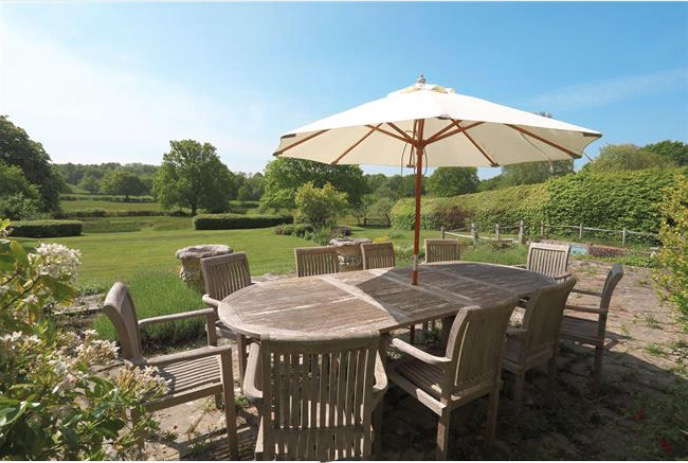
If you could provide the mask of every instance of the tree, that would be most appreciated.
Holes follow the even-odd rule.
[[[227,210],[229,200],[236,196],[236,184],[233,175],[216,154],[216,148],[210,143],[202,144],[194,140],[183,140],[179,141],[170,141],[170,151],[163,156],[163,162],[154,179],[154,191],[163,208],[168,209],[175,206],[182,207],[189,207],[194,215],[202,208],[212,212],[222,212]]]
[[[59,209],[59,194],[63,181],[61,177],[52,167],[50,158],[40,143],[31,140],[25,131],[11,122],[7,116],[0,115],[0,162],[19,167],[28,181],[38,187],[42,203],[42,210],[53,211]]]
[[[502,167],[502,178],[500,182],[500,187],[504,187],[518,185],[542,183],[550,177],[560,177],[574,172],[573,160],[562,160],[549,163],[544,161],[540,162],[530,162],[507,165]]]
[[[82,179],[78,182],[78,186],[92,194],[97,194],[100,190],[100,184],[99,180],[95,177],[89,174],[81,178]]]
[[[306,160],[282,158],[270,162],[267,166],[265,172],[265,193],[263,197],[265,207],[276,208],[295,208],[296,191],[309,181],[316,187],[322,188],[326,183],[330,183],[337,190],[347,193],[348,202],[352,205],[357,205],[367,190],[363,173],[358,166],[347,165],[335,166]]]
[[[669,157],[632,144],[621,144],[617,145],[607,144],[601,148],[599,154],[596,159],[589,163],[584,167],[584,171],[599,172],[646,169],[655,167],[666,168],[674,165],[674,161]]]
[[[317,188],[311,180],[298,189],[295,196],[295,203],[298,211],[298,215],[300,219],[310,224],[315,228],[322,228],[332,219],[339,215],[347,209],[347,194],[336,190],[329,182],[325,184],[323,188]]]
[[[138,176],[130,172],[122,170],[115,170],[107,173],[100,182],[101,191],[106,194],[115,195],[125,195],[125,201],[129,201],[129,195],[140,195],[145,193],[146,187]]]
[[[15,220],[21,220],[28,219],[35,215],[40,211],[41,207],[40,195],[37,187],[29,182],[25,177],[21,169],[16,166],[10,166],[0,162],[0,184],[2,187],[0,190],[0,217],[3,217]]]
[[[252,176],[243,173],[239,173],[236,178],[241,180],[241,186],[238,188],[237,197],[240,201],[256,201],[260,200],[264,193],[264,178],[261,173],[257,173]]]
[[[503,178],[502,174],[500,174],[495,176],[488,179],[482,180],[479,183],[477,187],[477,191],[480,192],[495,190],[503,187]]]
[[[676,304],[684,320],[688,321],[688,242],[686,238],[688,234],[688,178],[677,174],[677,183],[667,195],[660,208],[665,217],[665,221],[661,226],[659,235],[662,245],[658,257],[660,265],[654,276],[656,282],[667,291],[667,298]]]
[[[688,165],[688,144],[677,141],[665,140],[654,144],[649,144],[644,147],[644,150],[659,154],[672,161],[675,165],[679,166]]]
[[[427,189],[430,196],[447,197],[475,192],[479,183],[476,167],[438,167],[432,175],[427,179]]]
[[[391,221],[391,211],[397,201],[387,197],[382,197],[372,204],[369,210],[369,214],[374,217],[384,217],[389,224]]]

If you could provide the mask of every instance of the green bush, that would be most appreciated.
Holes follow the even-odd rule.
[[[64,195],[60,195],[60,200],[63,201],[92,200],[99,201],[120,202],[143,203],[155,203],[156,201],[154,197],[150,196],[129,196],[128,199],[123,195],[99,195],[77,194],[66,194]]]
[[[421,227],[425,229],[437,229],[442,226],[449,228],[462,228],[474,221],[480,230],[492,229],[495,223],[506,225],[516,225],[521,219],[530,230],[538,230],[542,221],[554,225],[574,225],[582,223],[587,226],[619,230],[625,228],[635,231],[657,232],[661,222],[661,214],[657,207],[665,195],[665,190],[675,184],[675,175],[688,176],[688,168],[673,169],[654,169],[595,174],[584,173],[551,179],[541,184],[517,186],[496,190],[447,198],[422,198]],[[412,229],[414,225],[414,199],[401,199],[391,211],[392,227],[399,229]]]
[[[315,230],[314,229],[311,225],[307,224],[301,224],[303,223],[299,224],[296,224],[292,226],[293,232],[293,234],[299,237],[304,237],[307,233],[311,233]],[[290,233],[286,233],[285,231],[285,234],[292,234]]]
[[[172,314],[203,308],[199,293],[186,285],[173,273],[163,272],[147,272],[136,275],[127,283],[134,301],[139,319]],[[201,317],[151,325],[142,330],[142,342],[148,346],[155,346],[172,345],[179,342],[197,339],[204,337],[205,318]],[[117,340],[116,332],[109,319],[104,315],[99,315],[93,323],[93,327],[101,338],[109,340]]]
[[[293,217],[280,215],[256,215],[252,216],[248,215],[230,214],[202,214],[194,217],[193,221],[194,229],[199,230],[213,230],[236,229],[266,228],[281,224],[290,223],[293,221]]]
[[[81,234],[83,222],[70,220],[38,220],[34,221],[27,221],[13,222],[10,228],[11,229],[10,236],[40,238],[49,237],[72,236],[77,236]]]

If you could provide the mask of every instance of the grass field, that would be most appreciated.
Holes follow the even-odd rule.
[[[66,212],[86,210],[91,210],[96,209],[108,211],[128,211],[126,210],[139,211],[144,210],[157,211],[161,210],[160,206],[158,202],[126,202],[104,201],[89,199],[77,199],[79,200],[65,201],[60,201],[60,207]]]

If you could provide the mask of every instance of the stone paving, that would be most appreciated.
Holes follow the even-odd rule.
[[[453,416],[450,447],[450,459],[605,459],[688,458],[688,351],[688,336],[676,321],[672,307],[659,301],[651,283],[651,270],[627,267],[613,299],[608,322],[608,350],[605,354],[602,385],[599,391],[592,391],[589,381],[592,364],[592,349],[565,343],[559,360],[558,384],[555,392],[549,399],[544,393],[545,371],[534,371],[527,378],[524,408],[516,414],[509,396],[510,378],[505,374],[505,390],[500,399],[498,444],[489,450],[483,446],[482,427],[485,421],[486,398],[455,411]],[[161,432],[157,440],[146,443],[146,452],[150,459],[222,460],[228,458],[224,433],[224,415],[215,408],[212,397],[157,412]],[[437,418],[417,402],[397,389],[391,387],[384,400],[385,409],[380,460],[433,460]],[[241,459],[252,460],[257,424],[256,410],[238,395],[238,418]],[[600,290],[610,265],[576,260],[572,266],[582,288]],[[571,301],[581,305],[592,302],[588,297],[573,294]]]

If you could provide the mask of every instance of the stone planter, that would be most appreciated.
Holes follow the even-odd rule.
[[[350,271],[363,270],[362,257],[360,245],[363,243],[371,243],[372,241],[367,238],[356,238],[352,239],[347,238],[335,239],[330,240],[330,245],[336,246],[339,259],[340,271],[345,272]]]
[[[181,261],[180,278],[188,285],[202,291],[204,290],[204,282],[200,265],[200,258],[227,254],[231,254],[234,250],[230,247],[225,245],[197,245],[179,249],[175,255]]]

